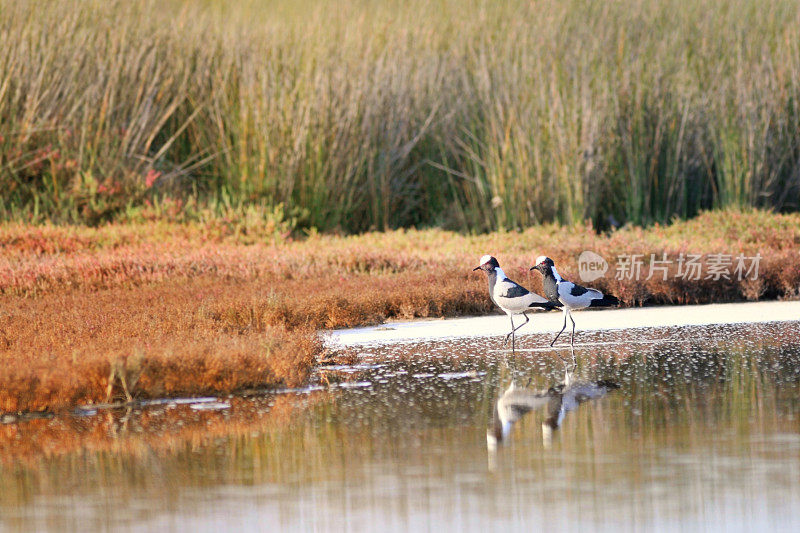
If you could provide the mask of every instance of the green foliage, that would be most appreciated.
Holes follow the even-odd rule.
[[[704,209],[751,206],[787,211],[800,207],[800,4],[792,0],[734,0],[514,1],[446,0],[310,2],[301,7],[285,0],[236,2],[104,1],[36,3],[0,1],[0,220],[92,224],[127,218],[164,204],[161,216],[177,219],[202,213],[247,218],[283,210],[292,228],[355,231],[434,225],[471,232],[527,227],[542,222],[574,223],[589,220],[602,229],[612,220],[645,224],[692,216]],[[175,204],[195,210],[185,215]]]

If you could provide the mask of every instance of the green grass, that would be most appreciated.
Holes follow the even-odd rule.
[[[573,223],[589,219],[600,229],[613,220],[645,224],[692,216],[704,209],[752,206],[790,212],[800,207],[800,6],[795,0],[678,0],[568,1],[388,0],[221,2],[144,1],[0,2],[0,220],[91,224],[153,215],[185,217],[182,206],[219,216],[285,217],[292,227],[346,231],[434,225],[471,232],[520,228],[543,222]]]

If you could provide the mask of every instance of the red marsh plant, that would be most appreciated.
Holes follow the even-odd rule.
[[[0,411],[48,409],[116,397],[228,392],[248,387],[302,383],[322,350],[314,330],[374,324],[393,318],[434,317],[483,314],[494,310],[485,289],[485,280],[471,271],[480,255],[493,252],[512,279],[540,292],[541,280],[527,271],[536,255],[547,254],[555,260],[564,275],[578,280],[577,256],[590,249],[612,262],[611,271],[590,285],[615,294],[627,305],[796,298],[800,287],[800,216],[751,212],[707,212],[695,220],[647,228],[624,228],[609,234],[599,234],[590,226],[539,226],[525,231],[469,236],[438,230],[409,230],[344,237],[323,235],[258,243],[237,231],[223,232],[198,224],[112,224],[96,228],[7,225],[0,229]],[[757,280],[685,280],[674,276],[674,265],[668,276],[621,280],[614,277],[613,262],[622,254],[642,254],[645,273],[651,254],[675,256],[681,253],[702,254],[705,264],[710,253],[762,255]]]

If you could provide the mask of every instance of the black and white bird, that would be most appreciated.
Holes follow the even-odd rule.
[[[570,311],[594,307],[607,307],[619,305],[618,299],[612,295],[606,295],[595,289],[590,289],[563,279],[555,268],[553,260],[545,256],[541,256],[536,259],[536,263],[530,270],[538,270],[543,276],[543,290],[549,301],[563,305],[564,324],[561,330],[550,344],[552,347],[566,327],[568,316],[572,322],[572,328],[571,345],[574,346],[575,323]]]
[[[508,278],[500,267],[498,261],[490,255],[484,255],[480,260],[479,266],[475,267],[472,271],[481,270],[486,272],[488,279],[490,296],[493,302],[510,317],[512,331],[505,337],[504,345],[510,336],[512,339],[512,351],[515,347],[515,332],[530,321],[526,312],[533,308],[542,308],[548,310],[554,309],[560,305],[526,289]],[[525,322],[518,326],[514,327],[513,316],[522,314],[525,318]]]
[[[542,424],[544,445],[549,445],[552,439],[552,432],[560,427],[567,413],[574,410],[584,402],[601,398],[609,391],[621,388],[618,384],[608,380],[588,381],[575,381],[574,376],[574,365],[571,368],[567,367],[563,381],[543,390],[516,387],[513,383],[497,400],[491,427],[487,432],[487,444],[490,449],[494,449],[508,438],[514,424],[529,412],[546,406],[546,417]]]

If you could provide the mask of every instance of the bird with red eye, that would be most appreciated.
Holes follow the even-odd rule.
[[[563,279],[556,270],[553,260],[545,256],[540,256],[529,270],[537,270],[543,275],[543,290],[548,300],[563,307],[564,317],[564,324],[561,330],[549,345],[552,347],[565,329],[568,316],[572,322],[571,346],[574,346],[575,323],[570,311],[588,308],[617,306],[620,302],[614,295],[606,295],[595,289],[590,289]]]
[[[511,323],[511,332],[505,337],[504,346],[510,337],[512,341],[512,352],[515,348],[515,332],[530,321],[526,313],[533,308],[539,308],[547,310],[551,310],[561,306],[561,304],[552,302],[541,296],[526,289],[508,278],[501,268],[496,258],[485,254],[480,260],[480,264],[472,271],[482,270],[487,274],[490,298],[497,306],[509,316]],[[515,328],[513,315],[521,315],[525,318],[525,322]]]

